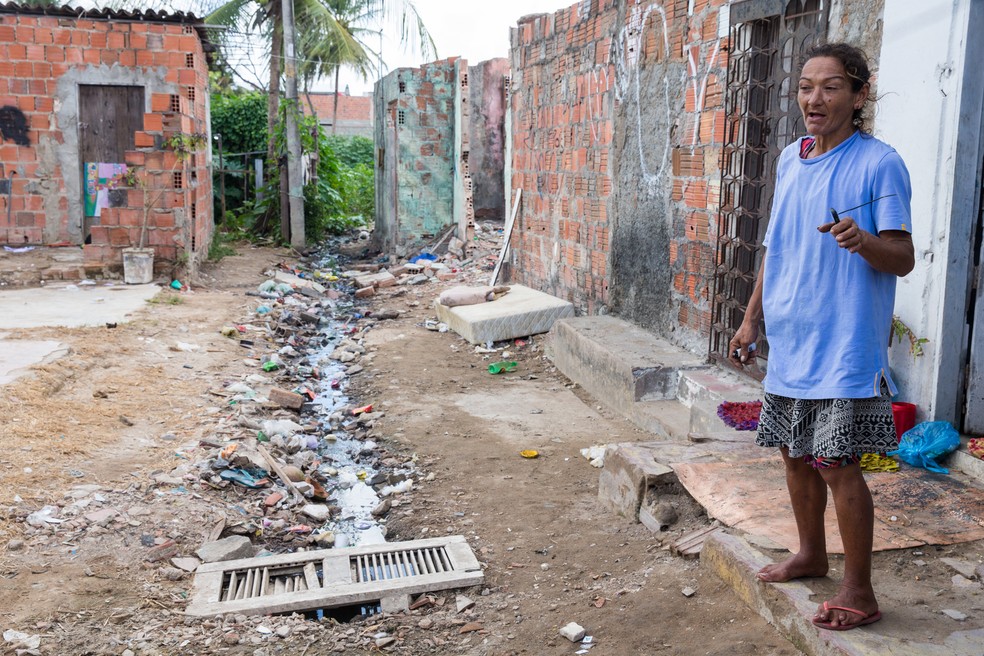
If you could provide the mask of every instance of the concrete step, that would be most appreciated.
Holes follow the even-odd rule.
[[[887,619],[860,630],[842,631],[826,631],[813,626],[811,619],[818,606],[818,601],[808,586],[798,581],[776,584],[761,583],[754,575],[772,561],[742,538],[718,531],[705,540],[700,556],[700,569],[712,572],[733,588],[738,597],[773,626],[807,656],[869,656],[873,655],[916,656],[979,656],[984,639],[984,629],[957,630],[934,643],[921,642],[889,615]]]
[[[674,399],[659,401],[640,401],[632,404],[627,415],[630,421],[641,428],[663,439],[686,439],[691,427],[691,410],[678,401]]]
[[[581,386],[598,400],[614,410],[630,416],[633,404],[642,401],[672,400],[678,397],[681,371],[709,368],[706,360],[674,345],[630,323],[608,316],[564,318],[556,321],[550,331],[547,342],[547,354],[562,373]]]

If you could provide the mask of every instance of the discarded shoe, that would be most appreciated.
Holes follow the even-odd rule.
[[[882,618],[881,612],[876,610],[874,614],[869,615],[859,610],[840,606],[830,605],[825,600],[823,607],[825,611],[840,610],[860,616],[860,621],[851,623],[834,625],[829,621],[823,621],[816,618],[812,620],[814,625],[820,628],[836,631],[844,631],[852,629],[877,622]]]

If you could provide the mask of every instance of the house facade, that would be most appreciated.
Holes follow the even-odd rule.
[[[0,5],[0,176],[0,200],[7,204],[0,212],[0,243],[10,245],[62,245],[83,247],[86,270],[115,269],[121,265],[123,248],[143,246],[154,249],[157,262],[198,261],[206,256],[213,232],[208,70],[209,41],[198,19],[189,14],[28,7]]]
[[[863,47],[871,59],[878,102],[873,132],[900,152],[911,173],[916,270],[899,283],[896,306],[899,336],[889,350],[901,400],[917,403],[920,419],[948,420],[968,432],[984,433],[984,304],[979,303],[983,233],[981,205],[984,68],[976,34],[984,24],[984,3],[968,0],[696,0],[669,2],[646,0],[585,0],[555,13],[525,16],[512,31],[506,194],[522,189],[522,202],[511,237],[510,278],[571,301],[581,314],[611,313],[638,324],[695,353],[720,362],[742,318],[762,256],[761,241],[768,223],[776,159],[781,149],[804,132],[794,94],[801,54],[814,42],[847,41]]]
[[[335,134],[347,136],[361,136],[372,138],[374,132],[373,101],[372,95],[352,96],[346,93],[328,93],[310,92],[302,95],[301,103],[306,113],[312,111],[328,134]],[[337,112],[336,109],[336,94],[337,96]]]

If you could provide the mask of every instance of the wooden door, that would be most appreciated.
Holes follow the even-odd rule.
[[[145,110],[145,95],[143,86],[113,86],[79,85],[79,144],[81,187],[83,196],[81,218],[83,242],[89,240],[90,227],[96,220],[86,216],[86,163],[124,163],[126,151],[135,149],[135,132],[143,128],[143,117]]]

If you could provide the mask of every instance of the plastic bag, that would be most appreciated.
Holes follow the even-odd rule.
[[[959,433],[948,421],[922,422],[903,434],[897,450],[891,451],[887,455],[897,455],[907,463],[913,466],[927,469],[934,472],[948,474],[948,469],[942,467],[935,462],[936,458],[956,450],[960,443]]]

